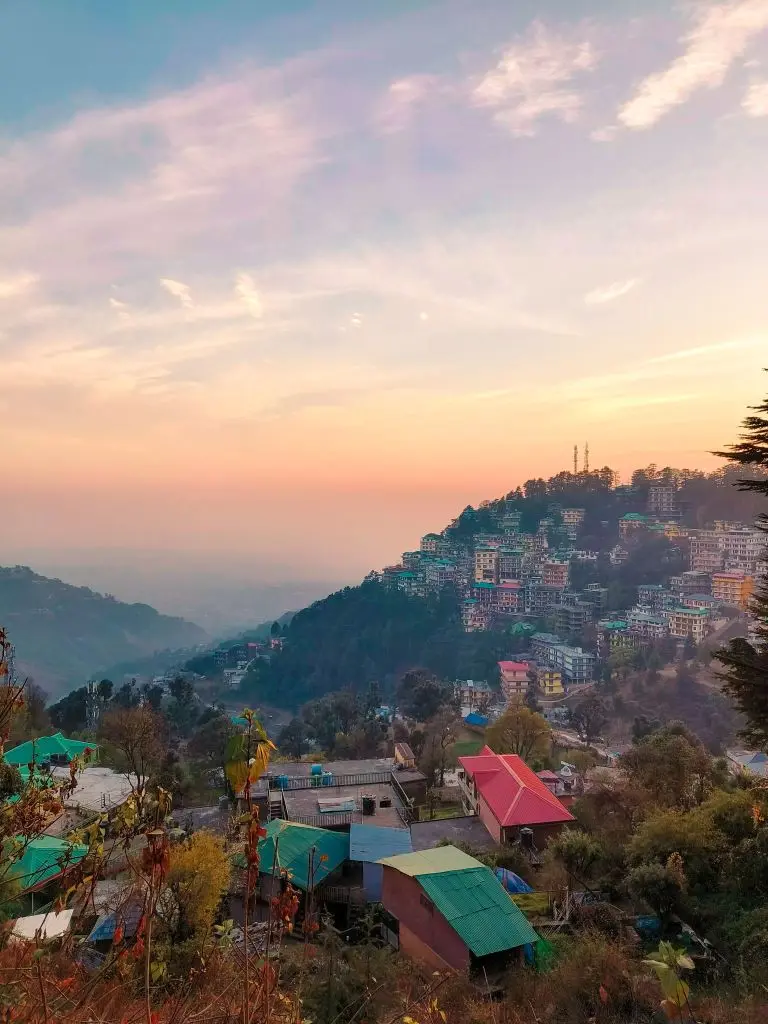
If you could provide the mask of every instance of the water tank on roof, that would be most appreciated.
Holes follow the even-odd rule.
[[[279,775],[276,780],[279,789],[284,790],[288,788],[289,779],[287,775]]]
[[[362,814],[366,816],[374,815],[376,811],[376,799],[371,796],[362,796]]]
[[[333,776],[332,772],[324,771],[322,775],[322,786],[327,786],[329,787],[333,785]]]
[[[533,830],[527,827],[520,828],[520,841],[521,845],[527,848],[533,848]]]
[[[311,776],[321,776],[323,773],[322,764],[312,764],[310,772]]]

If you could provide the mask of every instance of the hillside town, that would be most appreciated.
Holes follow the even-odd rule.
[[[528,637],[531,657],[523,667],[501,669],[501,680],[506,696],[528,685],[527,672],[533,666],[541,694],[551,698],[594,678],[601,662],[663,641],[697,647],[726,619],[740,616],[749,632],[748,610],[756,579],[765,572],[765,537],[760,531],[744,523],[719,520],[704,529],[683,526],[675,486],[664,484],[649,487],[646,513],[626,512],[614,525],[618,541],[606,550],[586,550],[579,546],[586,510],[552,503],[534,532],[522,532],[515,502],[500,502],[487,509],[494,532],[479,532],[464,540],[456,535],[457,519],[441,532],[423,535],[418,550],[404,552],[401,563],[370,575],[390,588],[423,597],[452,587],[460,594],[462,623],[467,632],[500,629]],[[608,610],[609,587],[600,580],[578,587],[573,584],[576,572],[586,566],[599,577],[601,566],[617,567],[627,561],[633,548],[655,537],[664,538],[686,569],[668,574],[663,582],[636,586],[637,602],[625,608]],[[549,629],[537,629],[543,621]]]

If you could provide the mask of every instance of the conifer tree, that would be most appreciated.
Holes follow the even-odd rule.
[[[768,577],[758,580],[750,609],[750,639],[736,638],[716,653],[724,668],[721,674],[726,692],[732,697],[737,708],[745,717],[747,723],[741,734],[749,744],[762,749],[768,749]],[[739,489],[760,493],[768,499],[768,397],[761,404],[752,408],[754,415],[748,415],[743,422],[743,432],[738,443],[716,454],[740,465],[753,470],[751,477],[739,480]],[[766,542],[768,546],[768,510],[758,517],[757,526],[766,533]]]

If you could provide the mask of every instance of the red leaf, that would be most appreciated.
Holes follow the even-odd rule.
[[[607,1004],[609,1000],[609,995],[602,983],[599,987],[599,995],[600,999],[603,1004]]]
[[[124,935],[124,928],[121,922],[116,928],[114,935],[113,942],[116,946],[122,942]]]

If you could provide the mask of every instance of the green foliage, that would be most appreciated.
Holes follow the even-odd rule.
[[[652,795],[655,803],[661,806],[680,807],[691,807],[702,801],[718,779],[718,768],[698,738],[679,722],[671,724],[645,736],[620,758],[620,767],[632,784],[644,789]]]
[[[589,878],[603,855],[603,850],[600,843],[596,839],[584,832],[573,829],[564,829],[548,843],[548,849],[564,866],[568,872],[581,882]]]
[[[548,755],[551,743],[551,728],[543,716],[524,705],[513,705],[495,722],[487,728],[485,736],[486,742],[496,754],[515,754],[528,761],[535,757],[544,758]]]
[[[664,921],[680,907],[683,891],[679,878],[671,869],[659,863],[646,863],[633,868],[627,877],[627,887],[634,899],[643,901]]]
[[[0,568],[0,622],[13,621],[14,642],[18,659],[28,665],[38,681],[74,682],[87,678],[96,670],[130,658],[144,656],[162,648],[192,646],[203,641],[206,635],[200,628],[182,619],[162,615],[147,604],[126,604],[83,587],[74,586],[38,575],[28,568],[20,566],[12,568]]]

